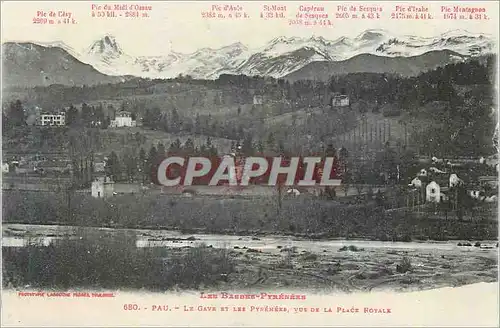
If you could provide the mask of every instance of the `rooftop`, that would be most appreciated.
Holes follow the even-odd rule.
[[[93,182],[101,183],[106,184],[112,184],[115,182],[110,178],[112,177],[103,176],[105,177],[99,177],[95,178]]]
[[[65,112],[51,113],[47,112],[44,112],[40,114],[43,115],[61,115],[65,116]]]

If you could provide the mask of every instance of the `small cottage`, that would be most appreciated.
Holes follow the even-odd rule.
[[[342,94],[336,93],[332,95],[331,100],[331,106],[334,107],[345,107],[349,106],[350,102],[349,96]]]
[[[417,177],[427,177],[428,174],[426,169],[421,169],[417,175],[419,176]]]
[[[2,172],[4,173],[8,173],[10,170],[9,164],[7,163],[2,163]]]
[[[463,180],[460,179],[457,175],[458,174],[450,174],[449,181],[449,187],[451,188],[459,185],[463,185]]]
[[[418,178],[414,178],[409,185],[411,187],[417,188],[421,188],[422,186],[422,181],[417,177]]]
[[[491,188],[496,189],[498,188],[498,177],[496,176],[480,176],[478,179],[480,185],[489,185]]]
[[[428,202],[432,202],[439,203],[440,201],[440,194],[441,196],[440,188],[439,183],[438,185],[435,181],[431,181],[426,187],[426,201]]]
[[[263,105],[264,101],[264,97],[261,95],[254,95],[253,98],[253,105]]]
[[[109,177],[105,176],[103,177],[99,177],[95,179],[92,183],[91,188],[91,193],[92,197],[99,198],[106,198],[112,196],[113,196],[114,190],[114,181]]]
[[[426,187],[426,202],[440,203],[448,200],[447,196],[444,192],[448,191],[448,188],[445,183],[440,184],[434,180],[432,180]]]

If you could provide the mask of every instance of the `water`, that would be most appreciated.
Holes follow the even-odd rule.
[[[183,234],[177,231],[162,230],[93,228],[80,228],[69,226],[56,226],[9,224],[2,224],[2,246],[7,247],[19,247],[26,246],[29,240],[28,235],[47,246],[54,240],[66,234],[74,235],[77,230],[92,232],[107,232],[112,234],[121,231],[129,231],[137,236],[136,247],[190,247],[202,244],[216,248],[251,248],[261,250],[274,250],[278,251],[282,248],[298,247],[299,249],[317,253],[352,245],[361,248],[413,249],[428,250],[449,250],[471,248],[457,246],[458,241],[434,242],[435,241],[394,242],[359,240],[317,240],[301,239],[293,237],[275,235],[262,237],[222,235],[218,234]],[[494,247],[497,242],[489,241],[481,244]]]

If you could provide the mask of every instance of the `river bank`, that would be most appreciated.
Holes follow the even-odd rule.
[[[482,241],[481,245],[464,247],[455,242],[390,242],[347,240],[330,240],[314,241],[282,236],[246,237],[215,235],[186,235],[173,231],[132,230],[43,226],[26,226],[3,224],[4,283],[15,286],[36,285],[43,287],[100,287],[144,288],[155,290],[168,290],[177,285],[181,288],[193,287],[204,290],[272,289],[281,288],[305,289],[313,291],[342,291],[346,292],[379,290],[406,291],[497,281],[498,269],[497,265],[498,249],[493,242]],[[24,240],[21,244],[9,244],[9,238]],[[36,267],[28,270],[30,261],[35,261]]]
[[[93,198],[87,195],[75,195],[71,200],[71,212],[67,209],[68,199],[59,194],[19,192],[10,192],[2,194],[3,208],[3,223],[52,224],[94,227],[164,230],[174,230],[186,233],[203,233],[231,235],[251,235],[262,236],[276,234],[312,239],[330,239],[334,238],[391,241],[434,240],[438,241],[453,240],[496,240],[498,236],[498,221],[494,213],[482,212],[476,216],[459,219],[453,216],[436,215],[434,211],[422,213],[395,211],[388,211],[371,203],[365,204],[343,204],[338,202],[307,197],[285,198],[280,202],[272,198],[223,198],[197,197],[189,198],[166,195],[149,195],[143,196],[123,195],[104,200]]]
[[[191,246],[202,243],[218,248],[234,248],[280,249],[286,246],[297,246],[322,252],[324,248],[339,248],[349,245],[365,248],[387,247],[399,249],[410,249],[414,248],[421,249],[439,249],[450,250],[459,247],[493,248],[498,247],[498,240],[470,240],[434,241],[430,240],[402,241],[381,241],[358,238],[359,239],[327,238],[312,238],[308,236],[279,234],[267,234],[254,232],[235,234],[221,234],[201,232],[186,233],[178,230],[152,229],[127,229],[104,227],[82,227],[62,225],[48,225],[16,224],[8,223],[2,225],[2,239],[4,247],[22,247],[33,241],[46,245],[55,240],[67,237],[74,238],[82,234],[108,233],[111,237],[115,234],[126,233],[136,238],[136,247],[177,247]]]

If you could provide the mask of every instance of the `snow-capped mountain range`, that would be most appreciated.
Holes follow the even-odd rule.
[[[107,35],[91,44],[88,48],[79,52],[61,42],[47,43],[36,43],[45,47],[60,47],[82,62],[90,65],[104,74],[117,76],[128,75],[151,78],[173,78],[181,74],[188,75],[198,79],[215,79],[221,74],[236,74],[268,76],[280,78],[300,69],[312,62],[323,61],[343,61],[362,54],[369,54],[387,57],[403,57],[418,56],[431,51],[450,50],[466,57],[491,53],[494,49],[494,41],[490,35],[473,33],[463,30],[455,30],[432,37],[422,37],[406,35],[395,35],[383,30],[368,30],[353,38],[341,37],[335,40],[328,40],[321,36],[308,38],[292,37],[276,37],[260,48],[251,49],[238,42],[218,49],[204,48],[190,54],[174,52],[160,56],[145,56],[135,57],[127,55],[114,36]]]

